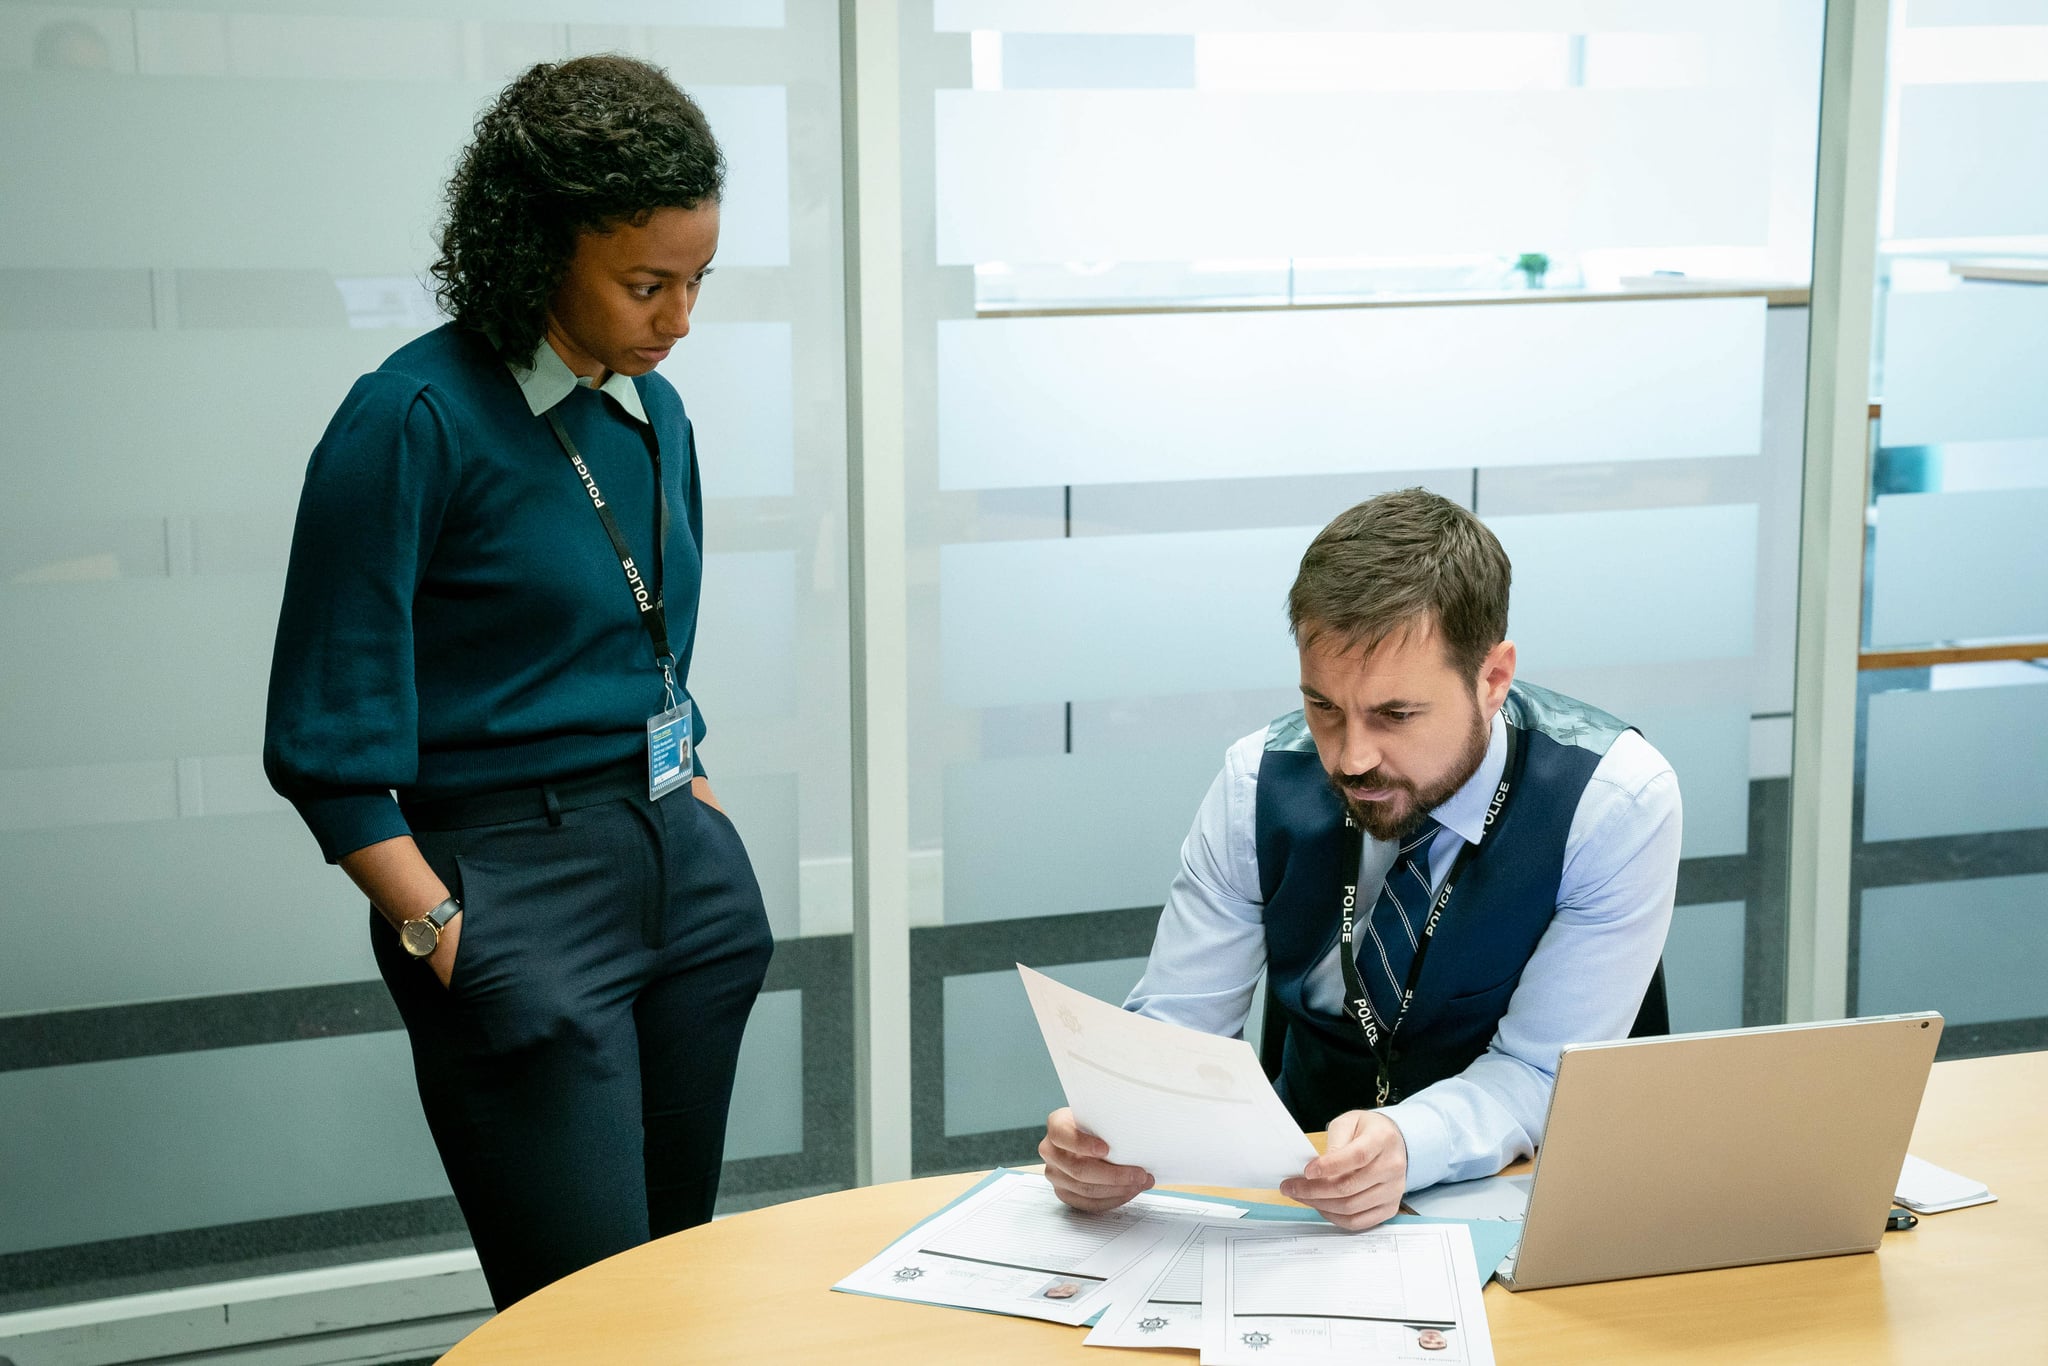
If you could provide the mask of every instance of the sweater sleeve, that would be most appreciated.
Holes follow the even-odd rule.
[[[390,789],[411,785],[418,771],[418,705],[414,675],[413,603],[459,475],[459,452],[453,430],[428,389],[405,376],[380,371],[360,378],[338,411],[309,461],[294,532],[270,677],[264,758],[269,781],[298,809],[330,862],[373,843],[410,833]]]

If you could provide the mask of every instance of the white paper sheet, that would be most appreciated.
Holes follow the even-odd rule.
[[[834,1287],[890,1298],[1009,1314],[1078,1326],[1111,1304],[1119,1285],[1160,1243],[1178,1243],[1195,1217],[1174,1207],[1194,1201],[1136,1202],[1105,1214],[1082,1214],[1060,1203],[1043,1176],[1007,1173],[910,1232]]]
[[[1271,1188],[1298,1174],[1317,1155],[1274,1091],[1250,1045],[1139,1016],[1092,998],[1019,964],[1018,968],[1068,1102],[1080,1127],[1108,1141],[1112,1162],[1146,1168],[1159,1183]]]
[[[1905,1159],[1895,1196],[1896,1202],[1922,1214],[1940,1213],[1994,1201],[1995,1197],[1982,1182],[1939,1167],[1909,1154]]]
[[[1404,1204],[1415,1214],[1436,1218],[1519,1221],[1525,1218],[1532,1175],[1496,1176],[1434,1186],[1405,1195]]]
[[[1201,1345],[1203,1248],[1207,1230],[1199,1225],[1189,1230],[1184,1240],[1158,1246],[1127,1280],[1138,1289],[1130,1295],[1119,1295],[1084,1341],[1084,1346],[1198,1349]]]
[[[1264,1366],[1268,1363],[1454,1362],[1459,1366],[1492,1366],[1493,1356],[1469,1231],[1461,1224],[1391,1225],[1361,1233],[1314,1227],[1233,1226],[1214,1229],[1203,1243],[1203,1366]]]

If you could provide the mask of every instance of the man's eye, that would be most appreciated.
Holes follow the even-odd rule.
[[[1327,700],[1321,699],[1309,699],[1308,704],[1311,710],[1323,713],[1331,713],[1337,710],[1335,704]]]
[[[1398,723],[1403,723],[1413,718],[1415,712],[1403,710],[1399,711],[1390,711],[1382,713],[1388,720]]]

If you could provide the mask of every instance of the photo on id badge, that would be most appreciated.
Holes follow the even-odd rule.
[[[677,706],[650,717],[647,722],[647,750],[650,800],[658,800],[688,781],[692,771],[692,703],[685,701]]]

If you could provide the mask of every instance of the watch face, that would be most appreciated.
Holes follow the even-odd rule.
[[[438,946],[439,930],[427,918],[407,920],[400,925],[399,930],[402,945],[410,955],[421,958],[429,957]]]

